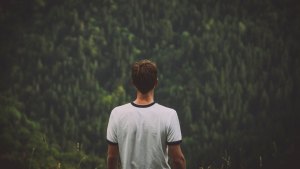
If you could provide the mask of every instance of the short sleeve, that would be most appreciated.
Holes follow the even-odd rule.
[[[168,129],[167,136],[167,143],[168,145],[177,144],[181,143],[182,139],[181,131],[180,126],[179,120],[177,115],[176,111],[172,114],[170,122]]]
[[[110,115],[107,129],[107,142],[110,144],[118,144],[117,137],[117,124],[116,120],[114,116],[114,110],[113,110]]]

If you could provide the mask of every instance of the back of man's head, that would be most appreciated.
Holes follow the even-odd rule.
[[[132,81],[135,86],[140,93],[145,94],[147,93],[154,88],[157,83],[157,68],[155,63],[149,60],[142,60],[135,62],[132,66]]]

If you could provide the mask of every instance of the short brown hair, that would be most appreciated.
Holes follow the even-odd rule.
[[[132,66],[132,81],[136,88],[143,94],[145,94],[154,88],[157,82],[157,67],[155,63],[149,60],[142,60],[135,62]]]

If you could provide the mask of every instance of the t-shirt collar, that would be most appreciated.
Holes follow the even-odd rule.
[[[155,104],[155,102],[149,103],[151,104],[142,105],[136,104],[133,102],[131,102],[132,105],[136,107],[142,108],[146,108],[151,106]]]

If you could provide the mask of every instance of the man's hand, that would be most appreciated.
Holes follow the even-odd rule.
[[[108,144],[107,159],[107,168],[110,169],[117,169],[118,163],[119,152],[118,145]]]
[[[179,144],[175,144],[177,145],[168,145],[168,152],[169,156],[171,159],[171,161],[172,169],[186,169],[186,162],[183,154],[181,150],[181,148]]]

